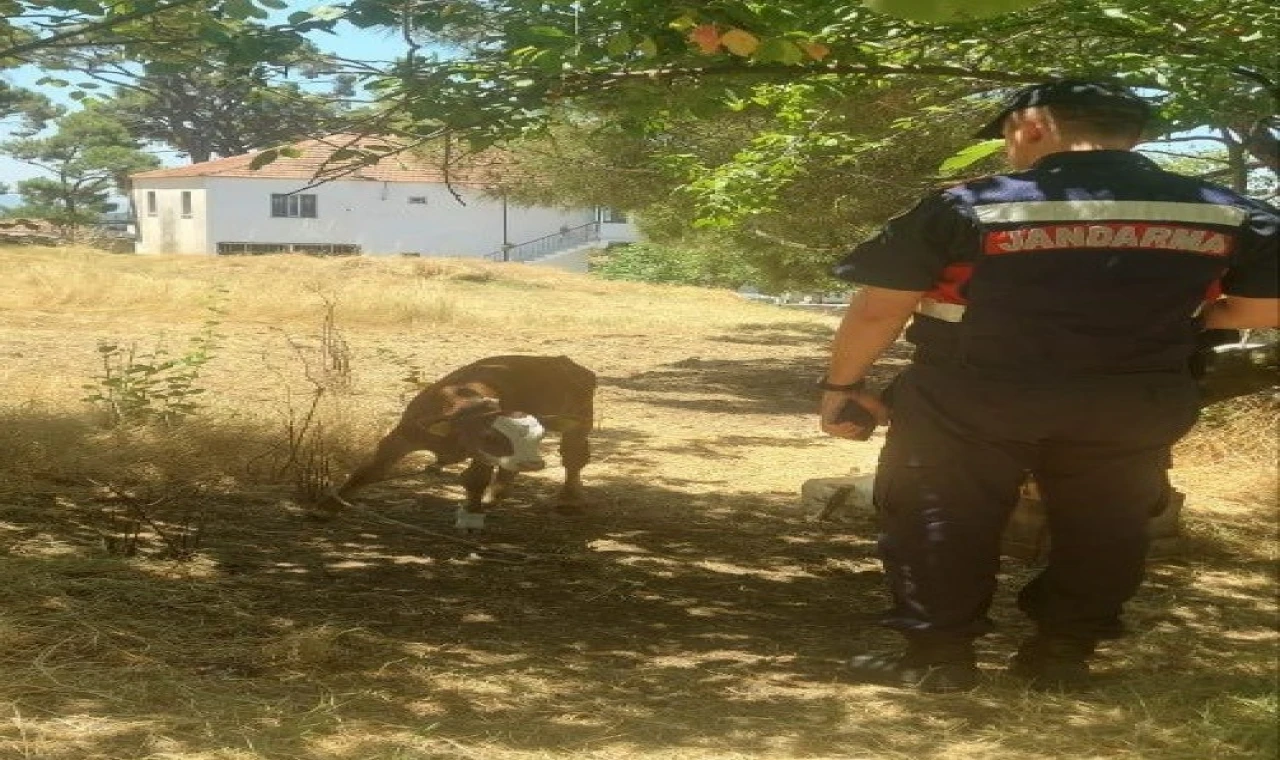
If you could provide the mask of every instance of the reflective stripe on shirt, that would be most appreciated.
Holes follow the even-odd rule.
[[[975,207],[974,212],[981,222],[991,224],[1054,221],[1069,221],[1136,220],[1198,223],[1237,226],[1242,224],[1247,215],[1247,210],[1231,206],[1200,203],[1134,200],[1078,200],[1074,201],[1022,201],[984,204]]]
[[[927,298],[920,301],[915,309],[916,313],[949,322],[961,323],[967,307],[962,304],[946,303]]]

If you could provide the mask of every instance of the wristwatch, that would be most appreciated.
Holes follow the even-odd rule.
[[[834,384],[829,382],[824,375],[816,384],[818,388],[824,391],[835,392],[861,392],[866,390],[866,379],[861,379],[849,384]]]

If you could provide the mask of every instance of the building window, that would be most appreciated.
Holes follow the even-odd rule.
[[[192,193],[189,191],[181,191],[181,216],[185,218],[189,218],[193,216],[193,212]]]
[[[322,256],[357,255],[361,252],[361,246],[350,244],[285,243],[266,243],[226,242],[217,244],[217,252],[221,255],[260,255],[290,253],[299,253]]]
[[[426,205],[428,201],[426,196],[412,196],[408,198],[408,204],[421,205]]]
[[[606,207],[598,207],[597,211],[598,219],[601,223],[617,224],[628,223],[628,218],[625,212],[618,209]]]
[[[271,217],[300,218],[317,218],[317,203],[315,194],[271,194]]]
[[[146,194],[146,212],[148,216],[156,216],[158,212],[157,195],[155,191],[148,191]]]

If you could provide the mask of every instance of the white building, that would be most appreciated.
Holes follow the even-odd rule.
[[[635,241],[636,230],[622,216],[603,208],[566,209],[522,206],[506,202],[496,190],[501,186],[500,170],[473,167],[451,173],[448,183],[441,169],[407,153],[390,157],[320,184],[314,180],[332,165],[334,152],[353,145],[355,138],[341,136],[299,143],[299,157],[282,157],[258,169],[249,168],[256,153],[146,172],[132,175],[132,196],[138,219],[138,253],[245,254],[280,252],[485,257],[585,271],[587,250],[611,243]]]

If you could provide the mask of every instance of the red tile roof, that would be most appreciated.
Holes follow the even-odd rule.
[[[215,177],[314,180],[360,180],[390,182],[418,182],[441,183],[446,181],[446,175],[439,162],[430,161],[414,150],[404,150],[389,155],[368,166],[353,166],[354,159],[349,157],[333,160],[334,152],[351,148],[357,149],[378,146],[398,147],[404,144],[393,139],[354,135],[335,135],[302,142],[293,145],[301,154],[295,158],[280,156],[274,161],[256,169],[249,167],[259,152],[218,159],[189,165],[142,172],[131,176],[136,180],[193,177]],[[474,156],[462,165],[449,168],[448,179],[453,185],[492,186],[499,184],[504,176],[509,177],[511,166],[489,154],[483,158]]]

